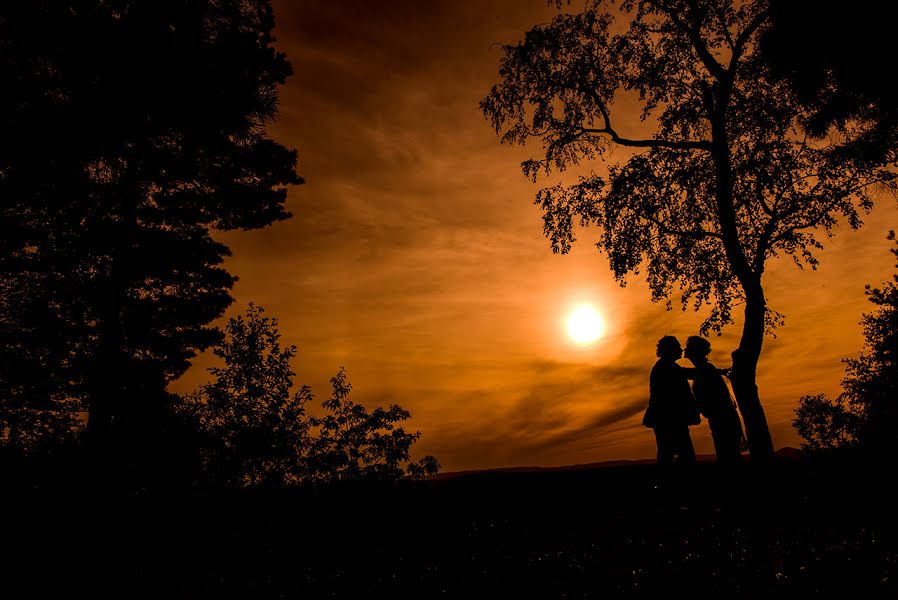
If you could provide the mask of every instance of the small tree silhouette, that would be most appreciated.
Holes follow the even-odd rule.
[[[289,366],[296,353],[296,346],[280,347],[277,319],[265,315],[261,307],[251,304],[245,314],[230,319],[225,329],[224,339],[212,352],[224,362],[224,366],[209,368],[214,380],[184,398],[182,409],[194,418],[205,440],[202,452],[206,469],[212,478],[226,484],[243,486],[288,485],[306,482],[330,482],[349,479],[395,480],[404,477],[417,478],[438,472],[439,462],[430,455],[416,462],[410,461],[410,447],[421,436],[420,432],[409,433],[399,424],[410,417],[409,412],[396,405],[369,411],[347,398],[352,388],[343,367],[332,380],[333,395],[321,405],[327,412],[323,417],[306,417],[306,405],[313,397],[310,386],[303,386],[293,393],[295,372]]]
[[[215,478],[231,484],[250,485],[291,483],[302,478],[302,469],[309,447],[309,423],[305,415],[305,405],[312,397],[310,387],[304,386],[292,393],[294,373],[289,365],[296,352],[296,346],[281,349],[276,318],[264,316],[264,309],[251,303],[244,316],[231,317],[225,329],[225,338],[212,352],[224,362],[224,367],[213,367],[209,369],[215,380],[203,386],[185,398],[185,406],[194,414],[207,442],[203,451],[205,464]]]
[[[825,450],[857,445],[875,455],[894,458],[898,452],[898,284],[898,275],[880,289],[867,286],[866,293],[870,302],[877,307],[870,313],[864,314],[861,321],[865,339],[864,350],[857,359],[845,359],[846,375],[842,381],[843,391],[835,400],[823,395],[805,396],[800,399],[793,424],[804,441],[803,448],[809,451]],[[891,252],[898,258],[898,242]],[[895,232],[890,232],[888,239],[896,241]]]
[[[812,453],[825,452],[852,445],[856,442],[859,417],[844,394],[840,394],[837,398],[833,399],[824,394],[803,396],[799,401],[793,425],[803,441],[801,449]]]
[[[410,449],[412,444],[420,438],[420,432],[408,433],[399,423],[411,417],[409,412],[394,404],[385,409],[379,407],[368,413],[364,406],[352,402],[348,397],[352,389],[345,370],[342,366],[338,373],[331,380],[333,390],[331,398],[323,402],[322,406],[331,413],[321,418],[311,417],[312,425],[319,427],[318,435],[313,442],[311,457],[313,468],[309,470],[316,478],[330,481],[361,478],[391,480],[407,476],[415,478],[436,473],[440,466],[437,460],[429,455],[416,462],[410,462]]]

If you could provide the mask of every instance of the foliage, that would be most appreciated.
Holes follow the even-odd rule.
[[[898,457],[898,274],[890,281],[881,288],[867,287],[866,294],[876,308],[863,316],[861,322],[865,339],[863,351],[858,358],[845,359],[846,374],[842,382],[843,391],[834,401],[823,395],[801,397],[793,423],[799,435],[805,440],[803,448],[813,451],[858,445],[876,456]],[[898,257],[898,246],[891,252]],[[896,240],[893,231],[888,239]]]
[[[841,132],[850,132],[850,149],[861,157],[876,160],[886,159],[894,163],[898,158],[898,92],[892,83],[898,76],[898,67],[894,61],[876,60],[880,56],[887,56],[893,50],[890,40],[898,12],[893,4],[867,0],[861,0],[853,5],[851,10],[818,10],[818,4],[812,0],[771,0],[771,25],[764,33],[760,46],[762,57],[770,66],[774,75],[785,80],[808,111],[802,125],[811,135],[822,136],[834,127]]]
[[[396,404],[384,409],[379,407],[370,412],[349,400],[351,386],[343,368],[332,380],[333,396],[321,404],[326,411],[323,417],[306,416],[306,406],[314,396],[307,385],[291,393],[295,374],[289,365],[296,353],[295,345],[281,349],[276,319],[265,316],[262,308],[251,304],[245,314],[229,319],[224,339],[212,352],[224,362],[224,366],[209,369],[215,379],[184,398],[182,411],[194,418],[205,438],[204,459],[207,470],[214,479],[233,485],[288,485],[306,482],[329,482],[351,479],[395,480],[405,476],[416,478],[437,472],[440,464],[430,455],[416,462],[410,462],[410,447],[421,435],[407,432],[399,424],[411,415]]]
[[[614,276],[623,286],[631,275],[644,273],[654,301],[679,297],[683,307],[711,307],[701,329],[704,335],[734,322],[734,308],[743,307],[743,333],[733,357],[732,382],[754,459],[769,460],[774,448],[756,385],[756,371],[765,335],[783,320],[781,315],[768,307],[762,280],[769,259],[789,255],[799,267],[817,265],[817,254],[840,220],[858,228],[878,189],[896,190],[895,174],[879,162],[843,150],[853,131],[843,127],[841,138],[811,139],[800,129],[810,113],[789,84],[774,76],[758,49],[758,38],[770,24],[769,0],[620,0],[587,0],[581,13],[557,15],[551,22],[533,27],[518,45],[504,45],[497,83],[480,105],[504,143],[542,142],[543,156],[522,163],[523,174],[536,181],[541,174],[579,170],[577,181],[543,188],[536,196],[554,252],[567,253],[575,240],[578,226],[598,228],[597,248],[607,256]],[[648,136],[624,133],[615,105],[626,99],[640,104],[642,125],[633,131],[652,129]],[[610,159],[612,148],[625,148],[608,166],[607,175],[585,171],[581,162]]]
[[[195,414],[200,429],[209,443],[204,452],[207,469],[216,473],[215,478],[233,484],[289,483],[301,478],[300,466],[306,461],[309,445],[309,424],[305,414],[305,405],[312,397],[310,387],[303,386],[291,394],[294,374],[289,364],[296,352],[295,345],[281,349],[276,319],[265,316],[262,308],[250,304],[245,317],[241,315],[230,319],[226,327],[224,339],[212,352],[224,362],[224,366],[209,368],[215,381],[204,385],[184,399],[186,410]]]
[[[395,404],[386,409],[377,406],[370,414],[362,405],[353,403],[349,398],[352,387],[342,367],[332,380],[332,396],[321,404],[328,412],[324,417],[312,417],[311,423],[318,428],[316,437],[313,441],[311,455],[313,466],[310,475],[316,479],[331,481],[362,478],[366,479],[391,480],[407,476],[417,478],[438,472],[439,464],[432,456],[427,456],[416,462],[410,462],[410,449],[412,444],[420,438],[420,432],[408,433],[399,423],[410,418],[410,413]]]
[[[565,170],[587,160],[605,157],[614,145],[638,149],[628,160],[611,164],[607,178],[591,172],[572,185],[558,185],[540,190],[535,202],[544,210],[545,231],[555,252],[568,253],[576,236],[576,225],[595,225],[602,230],[596,246],[608,256],[615,277],[623,283],[629,274],[644,271],[655,300],[668,299],[678,287],[684,305],[712,306],[703,332],[731,324],[733,307],[746,301],[739,268],[760,279],[767,259],[784,254],[812,267],[818,263],[814,252],[842,215],[853,228],[860,224],[860,214],[872,205],[871,186],[892,181],[891,173],[852,161],[833,160],[830,146],[811,143],[798,130],[797,121],[804,113],[787,86],[772,78],[756,52],[755,38],[767,15],[765,2],[698,1],[679,3],[647,1],[620,1],[621,14],[615,14],[612,1],[590,0],[581,14],[563,14],[530,30],[521,44],[504,47],[500,78],[481,106],[504,142],[524,144],[534,138],[541,140],[545,156],[522,163],[524,173],[535,180],[539,174]],[[635,94],[642,103],[642,120],[655,126],[653,135],[634,140],[619,132],[612,109],[623,93]],[[720,191],[722,176],[732,182],[732,203],[728,207]],[[627,30],[616,34],[616,17],[626,16]],[[719,144],[724,144],[724,157],[715,156]],[[726,172],[721,172],[720,158],[727,158]],[[768,326],[778,320],[768,314]]]
[[[40,294],[40,290],[0,276],[0,299],[5,310],[0,310],[0,445],[18,455],[40,453],[73,440],[82,427],[79,414],[83,407],[79,399],[68,397],[56,384],[69,366],[57,360],[65,349],[65,324],[54,319],[51,306],[35,304],[29,299]],[[30,346],[26,342],[35,332],[20,329],[23,323],[42,323],[53,336],[44,337],[40,346]]]
[[[166,383],[184,372],[193,356],[218,340],[221,334],[209,325],[232,302],[229,291],[236,279],[220,266],[229,249],[212,237],[213,230],[253,229],[287,218],[285,185],[302,182],[295,171],[296,153],[267,138],[264,127],[276,116],[278,89],[292,70],[284,55],[273,50],[273,15],[268,0],[54,0],[4,3],[0,9],[0,129],[0,196],[3,200],[0,240],[0,345],[4,353],[0,373],[4,426],[13,431],[36,430],[34,415],[49,410],[68,420],[74,410],[89,410],[91,439],[126,436],[164,403]]]
[[[849,446],[855,443],[859,417],[843,394],[833,399],[824,394],[804,396],[800,399],[793,422],[796,431],[803,440],[802,449],[811,453],[827,451]]]

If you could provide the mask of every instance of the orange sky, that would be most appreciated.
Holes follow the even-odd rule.
[[[287,53],[296,73],[281,92],[281,116],[271,135],[300,152],[300,171],[308,183],[290,190],[288,205],[295,218],[260,231],[222,235],[234,253],[226,266],[240,278],[228,317],[242,311],[252,300],[279,318],[284,343],[298,345],[297,383],[308,383],[321,400],[329,394],[329,379],[344,364],[354,386],[354,400],[369,406],[398,403],[412,412],[411,428],[423,432],[414,453],[435,455],[447,470],[532,465],[548,466],[654,456],[654,437],[640,425],[657,338],[670,334],[684,338],[695,333],[703,315],[651,304],[646,286],[636,278],[623,290],[613,281],[604,259],[590,244],[596,232],[584,231],[570,256],[554,256],[542,234],[541,213],[531,202],[538,188],[559,182],[557,175],[532,185],[520,174],[519,163],[540,149],[502,146],[477,106],[496,79],[500,51],[492,43],[517,41],[534,23],[548,20],[553,13],[544,0],[435,1],[337,0],[303,3],[275,0],[279,48]],[[869,307],[862,292],[866,283],[880,284],[894,272],[886,231],[898,228],[895,200],[885,197],[859,233],[841,228],[822,254],[819,271],[798,271],[789,260],[770,263],[765,285],[770,305],[786,315],[786,326],[767,339],[759,370],[759,386],[776,447],[799,444],[789,421],[800,395],[836,391],[844,370],[839,359],[858,353],[863,342],[858,320]],[[581,300],[593,303],[606,317],[608,335],[595,345],[577,348],[564,334],[565,312]],[[741,326],[732,326],[713,342],[712,361],[727,367]],[[186,392],[207,379],[207,354],[171,389]],[[706,423],[692,430],[697,452],[713,452]],[[626,106],[619,106],[626,123],[638,122]]]

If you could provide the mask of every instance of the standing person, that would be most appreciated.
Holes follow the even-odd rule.
[[[665,336],[658,341],[656,353],[658,360],[652,369],[650,377],[650,393],[649,404],[643,419],[643,424],[654,430],[657,447],[657,465],[664,467],[668,467],[675,463],[679,465],[692,465],[696,458],[689,430],[690,425],[700,424],[700,416],[686,376],[692,369],[685,369],[675,362],[684,355],[677,337]]]
[[[693,393],[701,414],[708,419],[718,464],[728,466],[742,463],[741,447],[744,436],[741,422],[734,402],[720,372],[708,359],[712,347],[706,339],[696,336],[689,336],[685,350],[685,357],[692,362],[694,375]]]

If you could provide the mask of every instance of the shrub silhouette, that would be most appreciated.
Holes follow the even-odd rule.
[[[898,452],[898,356],[898,277],[894,274],[892,282],[886,282],[882,288],[867,287],[866,296],[877,307],[871,312],[863,315],[861,322],[865,339],[863,352],[857,359],[845,359],[846,374],[842,382],[843,392],[834,400],[825,395],[805,396],[800,399],[793,424],[804,441],[803,448],[809,452],[857,446],[876,456],[894,458]],[[895,232],[890,232],[888,239],[896,241]],[[898,257],[898,242],[891,252]]]
[[[824,394],[803,396],[799,401],[793,425],[802,440],[802,449],[811,453],[825,452],[855,444],[860,415],[856,413],[844,392],[834,399]]]
[[[296,352],[295,346],[281,348],[276,319],[265,315],[261,307],[250,304],[245,314],[229,319],[223,341],[213,349],[213,354],[224,361],[224,366],[210,368],[214,381],[204,385],[185,398],[185,408],[192,413],[204,438],[203,459],[209,474],[216,480],[237,485],[282,484],[297,480],[301,475],[299,470],[309,446],[308,420],[305,415],[305,405],[312,397],[310,389],[304,386],[292,393],[294,373],[289,365]]]
[[[349,400],[351,385],[343,367],[332,380],[333,394],[321,406],[327,411],[322,417],[306,415],[306,405],[314,397],[308,385],[293,391],[295,373],[289,364],[296,354],[296,346],[280,347],[277,319],[266,316],[263,308],[251,304],[245,314],[229,319],[223,341],[212,350],[225,366],[209,368],[214,380],[184,397],[181,409],[193,418],[203,437],[202,454],[207,474],[212,480],[229,485],[246,486],[276,486],[355,479],[395,480],[404,477],[416,478],[437,472],[440,463],[430,455],[414,463],[410,459],[410,447],[422,434],[407,432],[400,424],[411,416],[397,404],[385,409],[378,407],[369,413],[365,407]]]
[[[332,396],[321,404],[330,413],[321,418],[315,417],[310,418],[312,425],[318,427],[317,436],[312,439],[309,475],[315,479],[331,481],[362,478],[384,480],[394,480],[406,476],[416,478],[437,472],[440,464],[433,456],[427,456],[416,462],[410,462],[410,447],[421,436],[420,432],[409,433],[399,424],[411,417],[409,412],[394,404],[385,409],[378,407],[370,413],[361,405],[353,403],[348,397],[352,388],[345,370],[342,366],[332,380]]]

